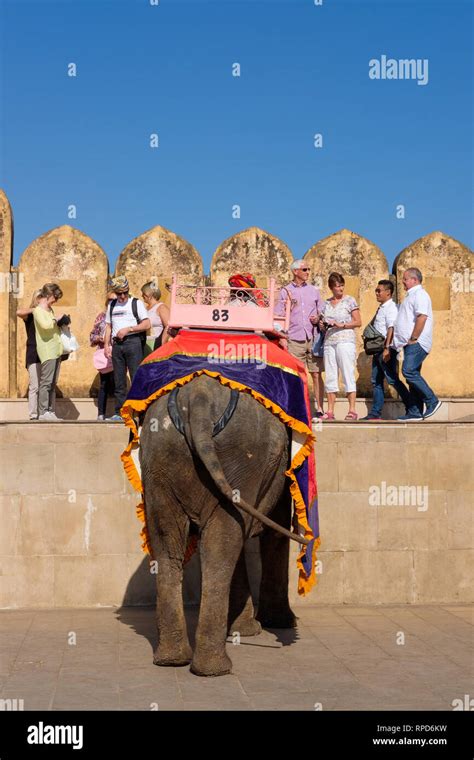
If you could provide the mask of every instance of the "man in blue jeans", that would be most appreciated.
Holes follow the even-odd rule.
[[[394,286],[390,280],[380,280],[375,290],[376,297],[379,307],[374,318],[374,328],[385,338],[384,349],[372,357],[372,371],[371,380],[373,388],[373,402],[371,410],[366,417],[362,418],[362,421],[373,421],[380,420],[384,401],[384,380],[397,391],[405,406],[406,413],[408,413],[410,401],[409,390],[399,378],[397,352],[391,345],[393,337],[394,326],[398,316],[398,309],[392,298]]]
[[[403,347],[404,355],[402,367],[402,373],[408,383],[410,392],[410,403],[407,413],[397,420],[401,422],[419,422],[432,416],[441,408],[441,403],[430,387],[421,375],[421,367],[432,346],[433,320],[431,298],[422,286],[422,274],[419,269],[411,267],[404,272],[402,280],[407,295],[399,308],[397,320],[395,324],[393,344],[395,349],[399,352]]]
[[[127,369],[129,373],[131,382],[143,358],[143,339],[151,324],[145,306],[142,301],[134,298],[129,298],[129,284],[127,278],[122,275],[112,280],[111,289],[115,294],[117,298],[110,301],[106,313],[106,329],[104,339],[104,352],[107,358],[112,357],[115,387],[115,414],[106,420],[113,422],[122,422],[120,411],[127,394]]]

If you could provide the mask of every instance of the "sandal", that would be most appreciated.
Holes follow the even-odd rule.
[[[323,420],[335,420],[335,417],[333,413],[328,411],[329,412],[324,413],[320,419]]]
[[[345,421],[351,421],[358,420],[358,414],[355,412],[349,411],[345,418]]]

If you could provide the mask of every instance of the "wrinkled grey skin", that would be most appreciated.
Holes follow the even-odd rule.
[[[221,492],[226,488],[238,489],[242,498],[286,528],[290,528],[291,502],[285,471],[289,464],[290,444],[286,427],[271,413],[248,394],[241,392],[236,410],[224,430],[212,439],[212,428],[229,403],[230,390],[209,376],[200,376],[181,388],[178,395],[178,408],[185,427],[185,436],[179,433],[170,420],[167,407],[168,395],[150,405],[145,416],[141,434],[140,457],[147,521],[154,558],[158,561],[157,584],[157,611],[158,643],[153,660],[158,665],[178,666],[190,663],[192,672],[202,676],[216,676],[231,672],[232,663],[226,652],[225,642],[229,631],[238,631],[242,637],[259,634],[261,626],[279,628],[295,627],[296,621],[288,603],[288,538],[270,529],[243,512]],[[199,528],[202,577],[202,594],[194,654],[189,644],[182,600],[183,562],[191,520]],[[258,614],[256,617],[251,597],[243,551],[244,540],[260,533],[261,537],[262,576]]]

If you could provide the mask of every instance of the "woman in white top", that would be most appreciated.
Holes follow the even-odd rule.
[[[169,309],[165,304],[160,301],[161,297],[161,291],[154,281],[150,281],[142,286],[141,290],[142,296],[146,306],[151,325],[150,336],[153,340],[153,344],[150,350],[155,350],[168,340],[167,331],[164,329],[168,326],[169,318]]]
[[[355,410],[356,398],[355,366],[356,362],[356,338],[354,328],[361,327],[361,319],[358,305],[353,297],[344,295],[345,281],[343,275],[333,271],[328,278],[328,285],[334,295],[326,300],[319,321],[319,327],[325,333],[324,348],[325,385],[328,401],[328,411],[323,415],[322,420],[334,420],[334,410],[336,395],[339,386],[338,375],[340,370],[342,377],[349,404],[349,411],[344,420],[357,420],[358,415]]]

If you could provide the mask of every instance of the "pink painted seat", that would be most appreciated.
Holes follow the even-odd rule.
[[[281,334],[288,331],[290,306],[289,299],[286,304],[286,313],[282,316],[274,315],[276,293],[275,278],[270,278],[270,288],[243,288],[235,289],[225,286],[186,285],[178,283],[177,276],[173,275],[171,291],[170,316],[169,323],[170,327],[179,327],[224,330],[239,330]]]

